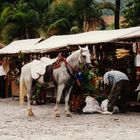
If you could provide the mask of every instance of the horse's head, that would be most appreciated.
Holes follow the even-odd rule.
[[[79,45],[80,52],[80,56],[79,59],[80,63],[84,64],[85,69],[89,69],[92,68],[91,59],[91,55],[87,46],[85,48],[81,48]]]

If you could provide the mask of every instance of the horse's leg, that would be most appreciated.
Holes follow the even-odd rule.
[[[27,95],[28,107],[28,116],[34,116],[34,113],[32,112],[31,103],[31,94],[32,96],[31,91],[31,85],[28,85],[27,91]]]
[[[60,117],[60,112],[59,114],[58,108],[61,97],[63,91],[65,86],[66,85],[62,84],[58,86],[57,93],[56,101],[55,110],[55,117]]]
[[[69,110],[69,99],[72,88],[72,86],[70,86],[70,88],[64,93],[66,93],[65,98],[65,109],[66,117],[71,117],[72,116]]]

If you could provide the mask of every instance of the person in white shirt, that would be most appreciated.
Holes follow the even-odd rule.
[[[0,59],[0,98],[6,98],[6,73],[3,67],[3,59]]]

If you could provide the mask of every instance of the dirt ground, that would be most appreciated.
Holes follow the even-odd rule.
[[[75,114],[70,118],[66,118],[64,114],[64,106],[62,103],[60,108],[61,112],[61,118],[55,118],[53,112],[54,114],[54,103],[48,103],[45,105],[39,105],[33,106],[33,110],[36,117],[27,117],[27,108],[26,104],[23,106],[19,106],[18,100],[14,100],[11,98],[6,99],[0,99],[0,140],[140,140],[140,112],[129,112],[125,114],[108,115],[94,114]]]

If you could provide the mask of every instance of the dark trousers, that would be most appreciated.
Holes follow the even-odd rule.
[[[1,98],[5,98],[6,96],[6,81],[5,76],[0,76],[0,96]]]
[[[126,111],[126,107],[128,98],[128,94],[129,82],[128,80],[121,80],[114,85],[112,87],[109,97],[108,107],[108,111],[111,111],[112,112],[114,107],[117,103],[117,101],[120,95],[120,101],[119,106],[118,106],[121,112],[125,112]]]

